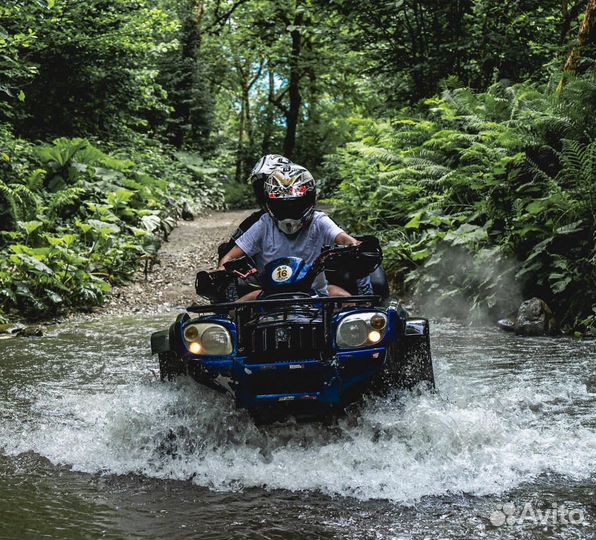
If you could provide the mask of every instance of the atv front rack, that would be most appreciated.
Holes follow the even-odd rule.
[[[239,317],[247,311],[253,313],[260,308],[282,307],[286,306],[294,308],[302,306],[312,306],[321,305],[321,310],[325,342],[330,348],[331,340],[331,320],[335,308],[346,304],[357,305],[380,305],[381,297],[377,295],[352,295],[354,296],[334,297],[273,298],[258,300],[223,303],[198,306],[193,305],[186,308],[187,312],[199,314],[212,313],[232,313],[236,324],[239,342],[242,342],[242,326],[239,322]]]
[[[194,305],[185,308],[189,312],[200,314],[205,313],[223,313],[238,309],[243,310],[251,309],[262,307],[273,307],[287,305],[295,306],[298,305],[313,305],[320,304],[334,307],[343,304],[378,304],[381,300],[380,296],[374,295],[353,295],[355,296],[331,297],[277,298],[258,300],[233,302],[203,305],[200,306]]]

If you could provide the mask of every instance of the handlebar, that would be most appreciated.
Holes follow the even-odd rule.
[[[359,237],[360,243],[356,245],[348,245],[324,246],[321,253],[312,265],[309,275],[314,277],[323,271],[347,273],[353,279],[359,279],[372,273],[382,262],[382,252],[378,239],[372,236]],[[258,273],[254,265],[248,256],[226,262],[223,270],[207,271],[201,271],[196,274],[195,288],[198,295],[208,297],[212,302],[216,298],[220,298],[227,287],[236,279],[246,279]]]

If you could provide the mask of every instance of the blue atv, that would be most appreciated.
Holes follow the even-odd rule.
[[[387,305],[388,290],[381,265],[382,254],[377,238],[365,236],[359,246],[326,248],[311,266],[296,257],[281,258],[268,263],[260,275],[247,257],[226,263],[225,270],[198,273],[195,285],[198,294],[211,300],[209,305],[191,306],[166,330],[156,332],[151,337],[151,351],[158,354],[161,380],[170,380],[179,375],[189,375],[202,384],[232,395],[238,408],[246,409],[257,418],[270,420],[291,414],[295,416],[323,416],[341,411],[368,391],[385,391],[395,388],[411,388],[421,382],[434,389],[434,379],[430,348],[428,320],[419,318],[410,319],[399,303]],[[312,294],[313,280],[324,271],[329,281],[356,291],[357,282],[372,276],[373,294],[338,297],[319,297]],[[251,301],[224,301],[231,288],[243,293],[252,286],[263,289],[259,299]]]

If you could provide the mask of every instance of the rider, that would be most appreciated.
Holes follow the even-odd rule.
[[[264,156],[256,163],[251,172],[248,180],[252,186],[259,209],[251,214],[243,220],[234,233],[229,241],[222,244],[218,247],[218,255],[220,260],[235,245],[235,240],[244,234],[253,224],[257,222],[266,211],[265,206],[264,187],[264,183],[268,176],[276,169],[281,169],[291,164],[290,160],[283,156],[275,154],[269,154]]]
[[[264,211],[260,217],[241,235],[235,239],[235,244],[220,261],[220,270],[226,262],[246,255],[253,257],[260,272],[267,263],[280,257],[295,256],[302,258],[309,265],[320,255],[322,246],[335,244],[344,245],[358,245],[358,241],[346,233],[323,212],[315,211],[316,191],[315,181],[307,169],[290,161],[282,156],[270,155],[262,158],[253,170],[251,177],[257,198]],[[324,274],[320,273],[312,287],[316,293],[323,296],[349,296],[348,292],[339,286],[327,284]],[[241,300],[255,299],[261,291],[256,290],[244,296]]]

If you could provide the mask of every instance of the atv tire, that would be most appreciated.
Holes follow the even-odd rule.
[[[435,389],[435,384],[430,344],[430,338],[428,332],[428,322],[425,320],[424,332],[420,334],[408,334],[407,331],[396,349],[396,367],[395,371],[396,381],[399,387],[403,388],[410,389],[421,383],[426,383],[430,389]]]
[[[420,383],[426,383],[430,389],[434,389],[435,385],[430,346],[430,339],[428,333],[428,324],[425,320],[423,327],[424,331],[419,334],[406,334],[400,337],[398,342],[390,344],[387,350],[384,368],[379,377],[375,382],[375,389],[384,392],[398,388],[411,389]]]
[[[175,380],[177,376],[186,374],[186,371],[184,363],[180,357],[175,353],[170,351],[158,353],[160,377],[162,381],[170,380]]]

